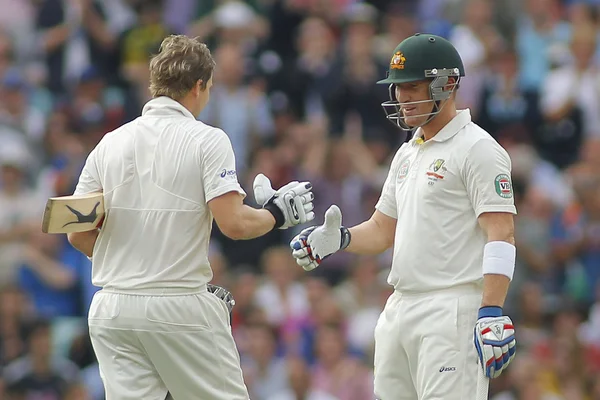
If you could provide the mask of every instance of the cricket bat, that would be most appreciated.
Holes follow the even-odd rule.
[[[44,212],[42,226],[42,232],[51,234],[81,232],[89,231],[97,228],[103,220],[105,214],[103,192],[96,192],[87,194],[53,197],[48,199]]]

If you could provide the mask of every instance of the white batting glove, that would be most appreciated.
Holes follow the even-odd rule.
[[[474,331],[474,339],[479,358],[479,362],[482,367],[484,373],[489,379],[497,378],[504,371],[515,356],[516,350],[515,330],[512,320],[507,316],[502,315],[503,312],[501,307],[490,306],[480,308],[479,315]]]
[[[340,209],[335,205],[333,205],[326,211],[324,224],[320,226],[313,226],[305,229],[298,234],[290,243],[292,250],[292,255],[296,260],[297,264],[303,267],[304,270],[310,271],[318,267],[325,258],[338,251],[344,249],[349,245],[351,238],[349,230],[342,226],[342,215]]]
[[[311,183],[294,181],[287,184],[282,187],[277,191],[272,188],[269,178],[262,174],[259,174],[255,177],[253,185],[255,200],[264,208],[272,213],[276,221],[275,228],[282,229],[286,229],[292,226],[308,222],[314,219],[315,215],[313,211],[314,207],[313,202],[314,196]]]

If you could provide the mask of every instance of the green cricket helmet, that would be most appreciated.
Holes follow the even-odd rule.
[[[448,40],[436,35],[417,33],[401,42],[395,49],[390,61],[389,69],[386,78],[377,82],[379,84],[388,84],[390,100],[382,103],[388,119],[394,124],[405,130],[413,130],[426,124],[440,112],[445,104],[440,104],[450,97],[458,85],[460,78],[465,75],[463,62],[457,50]],[[424,80],[430,80],[429,90],[431,99],[404,103],[398,103],[395,94],[395,85],[404,83],[415,82]],[[406,124],[401,109],[425,102],[434,102],[431,113],[421,114],[413,117],[428,116],[427,120],[418,126],[411,127]],[[456,77],[455,82],[450,84],[450,90],[444,90],[448,85],[449,77]]]

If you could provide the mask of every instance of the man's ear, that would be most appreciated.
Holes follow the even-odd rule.
[[[455,91],[456,87],[457,79],[456,77],[448,77],[448,80],[444,88],[444,91],[450,91],[454,89]]]
[[[196,97],[200,96],[201,92],[203,92],[205,88],[205,87],[204,83],[202,79],[199,79],[196,83],[193,90],[194,90],[194,94]]]

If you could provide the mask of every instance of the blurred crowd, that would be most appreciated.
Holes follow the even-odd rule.
[[[0,0],[0,399],[97,400],[104,398],[98,367],[86,331],[86,312],[96,288],[90,282],[90,261],[67,244],[66,237],[40,233],[41,216],[47,197],[72,194],[87,154],[109,130],[135,118],[148,98],[148,60],[165,36],[173,32],[197,36],[209,45],[217,62],[210,104],[197,118],[226,130],[236,153],[239,179],[249,194],[253,177],[260,171],[271,178],[274,188],[296,179],[313,181],[318,224],[330,203],[339,205],[347,227],[367,219],[373,211],[392,156],[407,136],[387,121],[380,104],[388,99],[388,89],[374,82],[384,77],[394,46],[414,32],[434,33],[452,40],[464,60],[467,75],[458,92],[459,107],[470,107],[473,118],[507,149],[513,161],[513,182],[518,212],[516,219],[517,267],[505,308],[516,324],[518,349],[513,365],[491,385],[491,400],[600,400],[600,71],[600,0],[583,0],[187,0]],[[231,324],[240,352],[246,382],[253,400],[372,400],[373,329],[391,289],[386,283],[391,259],[389,252],[374,258],[337,254],[308,274],[291,259],[288,243],[297,230],[277,231],[252,241],[230,241],[215,228],[210,260],[215,273],[213,283],[229,288],[236,300]]]

